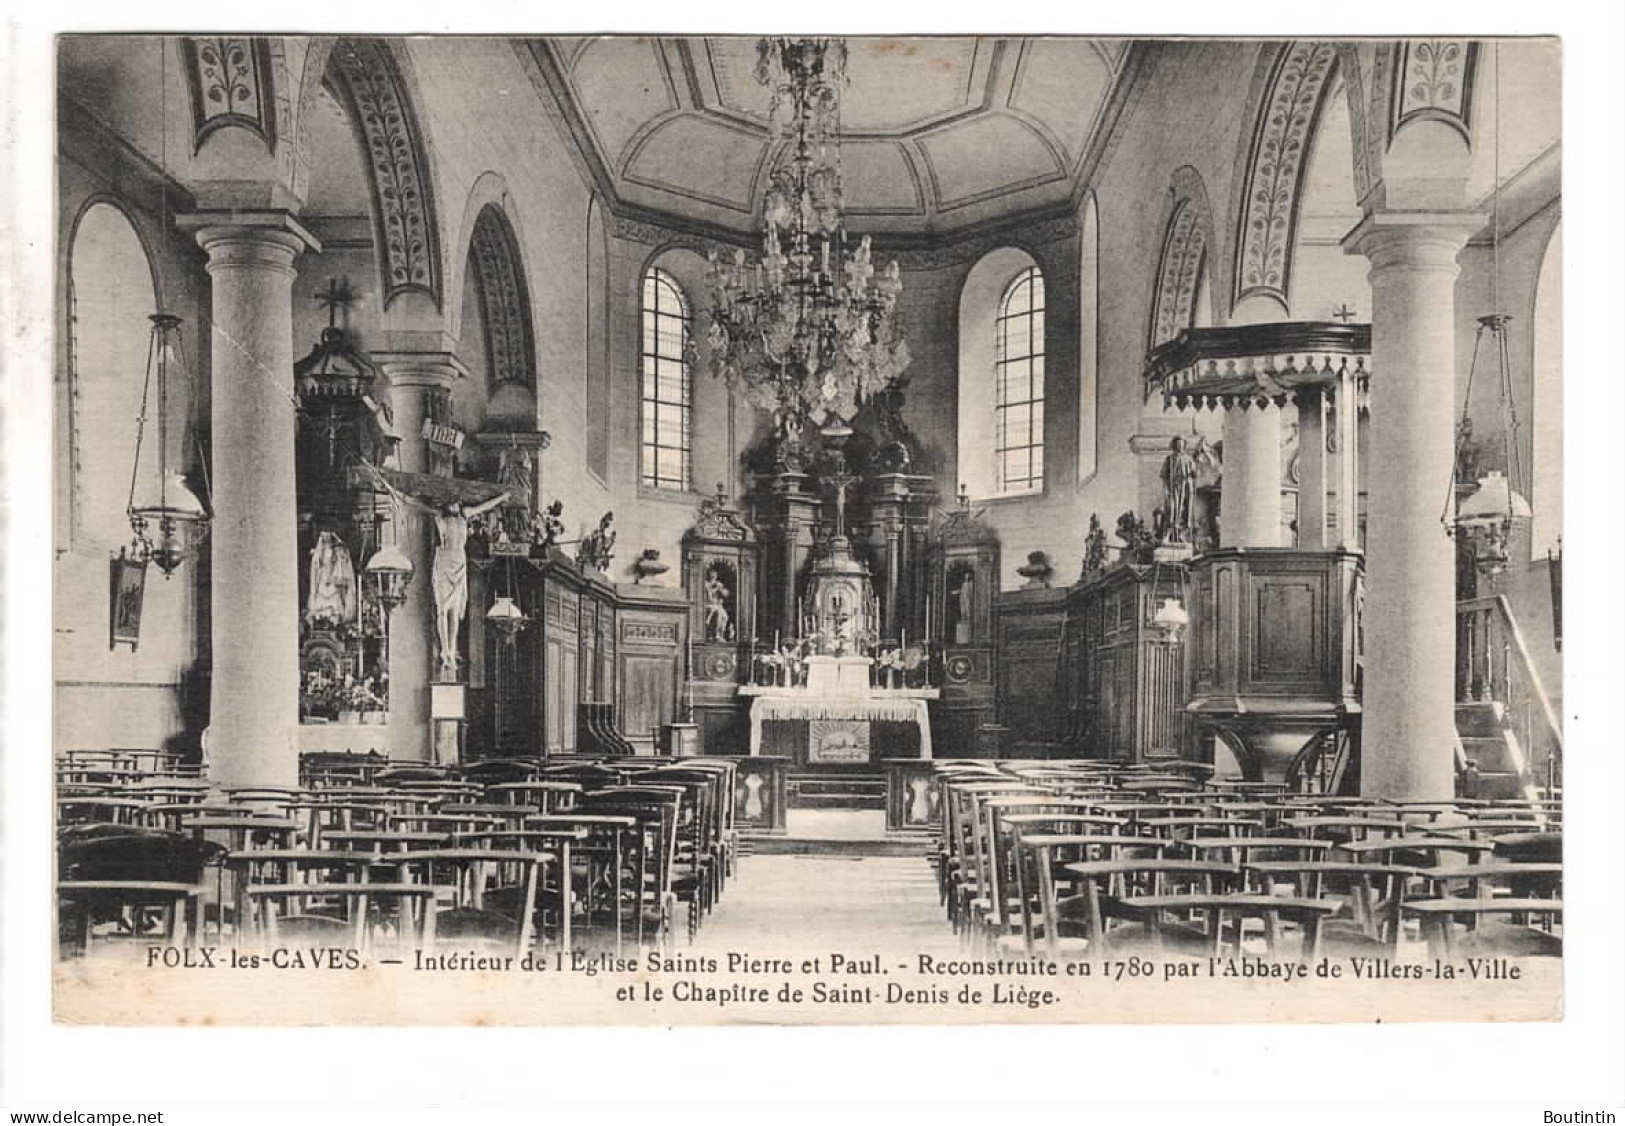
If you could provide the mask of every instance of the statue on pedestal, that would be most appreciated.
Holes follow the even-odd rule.
[[[1164,494],[1162,542],[1172,544],[1189,544],[1192,533],[1192,504],[1199,468],[1197,461],[1187,450],[1184,438],[1176,435],[1172,440],[1169,453],[1164,460],[1161,470]]]

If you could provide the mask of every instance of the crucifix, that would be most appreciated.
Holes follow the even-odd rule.
[[[1356,315],[1356,311],[1350,304],[1345,302],[1340,305],[1334,310],[1332,315],[1342,323],[1347,324],[1351,322]]]
[[[857,477],[846,471],[844,464],[840,464],[833,473],[827,475],[826,480],[834,491],[835,511],[834,536],[838,538],[845,538],[845,517],[847,489],[857,481]]]

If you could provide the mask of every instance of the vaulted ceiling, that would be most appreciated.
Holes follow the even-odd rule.
[[[1054,209],[1071,202],[1095,161],[1120,101],[1130,42],[1072,38],[850,38],[847,87],[843,93],[841,158],[849,227],[894,235],[954,233],[1017,214]],[[538,75],[559,105],[599,186],[624,209],[747,234],[756,228],[766,174],[779,154],[768,123],[769,91],[753,79],[757,40],[745,37],[672,38],[603,37],[530,39]]]

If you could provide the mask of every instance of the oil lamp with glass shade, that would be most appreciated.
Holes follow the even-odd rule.
[[[415,570],[412,561],[397,544],[391,543],[382,546],[374,553],[365,565],[365,573],[373,579],[378,593],[378,600],[387,613],[405,602],[409,585]]]
[[[498,596],[495,600],[485,616],[487,624],[496,631],[503,640],[511,644],[519,633],[529,624],[529,620],[511,596]]]
[[[513,646],[519,633],[529,625],[529,619],[513,597],[509,595],[497,595],[485,615],[485,621],[497,634],[506,645]],[[504,562],[507,575],[507,587],[510,592],[516,589],[512,558],[506,558]]]
[[[140,560],[155,563],[167,578],[189,557],[209,517],[206,508],[184,480],[181,470],[169,463],[169,420],[168,397],[169,378],[173,366],[183,366],[179,316],[158,312],[148,317],[152,324],[140,415],[138,421],[127,513],[134,537],[134,555]],[[150,402],[157,408],[157,462],[143,474],[142,453]]]
[[[1473,562],[1479,572],[1492,579],[1505,571],[1509,561],[1515,532],[1529,528],[1533,510],[1521,489],[1523,485],[1516,410],[1510,371],[1507,326],[1512,318],[1506,314],[1490,314],[1479,318],[1479,326],[1466,385],[1451,486],[1442,523],[1451,537],[1462,536],[1471,549]],[[1494,351],[1498,370],[1498,389],[1500,401],[1502,453],[1508,472],[1490,469],[1480,474],[1476,471],[1476,457],[1466,457],[1473,428],[1470,413],[1477,366],[1487,336]],[[1467,485],[1476,476],[1476,485]]]

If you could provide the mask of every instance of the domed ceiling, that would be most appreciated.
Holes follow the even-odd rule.
[[[938,37],[849,39],[848,85],[843,94],[841,155],[848,222],[853,231],[876,230],[892,235],[953,233],[1018,213],[1055,209],[1069,202],[1094,161],[1119,105],[1129,49],[1127,40]],[[753,79],[757,40],[748,37],[664,38],[624,37],[531,39],[529,49],[599,183],[623,208],[742,233],[755,232],[766,172],[780,155],[768,129],[768,90]]]

